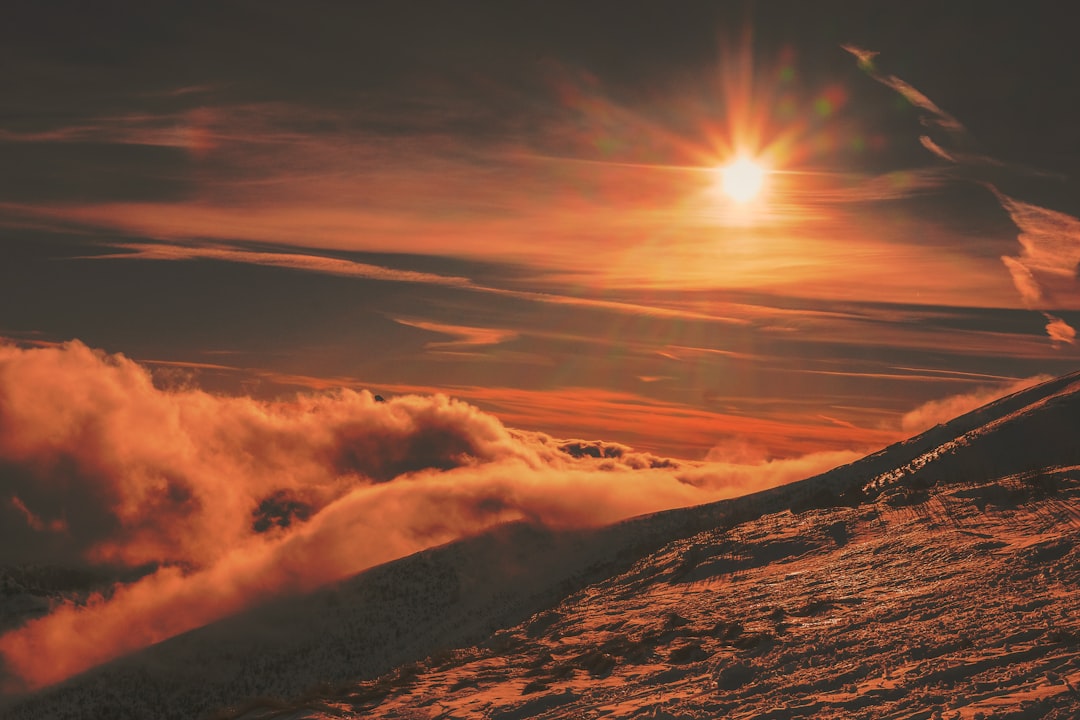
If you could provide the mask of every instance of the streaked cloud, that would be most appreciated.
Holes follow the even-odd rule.
[[[1069,215],[1015,199],[1005,194],[993,183],[983,179],[983,184],[990,190],[1019,230],[1020,255],[1001,257],[1020,296],[1029,308],[1047,310],[1064,307],[1073,308],[1080,300],[1080,288],[1077,284],[1080,261],[1080,220]],[[911,85],[897,76],[880,72],[875,64],[878,53],[847,44],[843,48],[856,57],[859,65],[872,78],[895,91],[925,113],[921,119],[926,127],[943,129],[954,147],[946,147],[928,135],[920,137],[921,144],[935,156],[955,165],[968,167],[993,166],[1024,174],[1059,177],[1054,174],[1008,165],[988,155],[969,151],[975,144],[970,134],[960,122]],[[1047,334],[1055,345],[1074,343],[1076,331],[1062,318],[1044,312],[1048,321]]]
[[[471,281],[466,278],[390,268],[322,255],[281,252],[266,252],[224,247],[154,243],[131,244],[113,245],[126,252],[90,256],[82,259],[106,260],[111,259],[164,260],[180,261],[210,260],[268,266],[347,277],[393,282],[422,283],[460,287],[471,285]]]
[[[1048,335],[1055,344],[1061,345],[1066,344],[1071,345],[1075,343],[1077,333],[1075,329],[1062,319],[1048,313],[1043,313],[1047,320],[1046,331]]]
[[[592,308],[622,313],[662,317],[694,319],[734,324],[747,324],[749,320],[671,304],[651,305],[626,301],[593,298],[538,291],[491,287],[477,284],[468,278],[407,270],[403,270],[311,253],[267,252],[231,247],[183,244],[142,243],[113,245],[124,252],[101,254],[79,258],[93,260],[127,259],[161,261],[213,260],[285,268],[299,271],[390,282],[420,283],[460,288],[478,292],[544,303]],[[418,327],[415,323],[401,323]]]
[[[166,238],[182,248],[175,259],[197,252],[186,247],[211,240],[219,244],[236,240],[306,246],[332,251],[401,252],[435,256],[451,248],[457,257],[502,262],[531,269],[540,282],[632,290],[722,288],[799,294],[819,298],[900,301],[910,297],[909,274],[921,277],[920,292],[927,302],[962,305],[971,298],[1000,296],[987,264],[977,260],[960,267],[956,251],[947,247],[908,247],[908,236],[921,231],[912,223],[898,220],[882,227],[877,236],[852,235],[853,218],[840,216],[786,228],[731,230],[706,218],[651,213],[631,204],[614,213],[595,206],[566,214],[557,207],[532,209],[511,219],[449,221],[381,211],[313,206],[269,206],[253,216],[249,208],[214,205],[113,204],[79,207],[23,208],[25,215],[67,223],[81,223],[154,238]],[[283,264],[287,261],[232,250],[227,260]],[[603,261],[582,263],[583,252]],[[155,259],[166,259],[167,252],[159,251]]]
[[[399,318],[393,318],[397,323],[453,338],[447,341],[434,341],[427,344],[427,348],[435,350],[443,350],[464,349],[487,346],[498,345],[519,335],[516,331],[505,329],[472,327],[431,322],[422,320]]]
[[[1021,232],[1018,238],[1021,248],[1020,255],[1002,257],[1021,295],[1030,308],[1049,309],[1072,306],[1080,295],[1080,277],[1080,220],[1070,215],[1041,207],[1015,199],[990,186],[992,191]]]
[[[955,118],[940,108],[924,94],[897,76],[880,72],[877,68],[875,59],[880,53],[850,44],[841,46],[856,58],[860,67],[876,80],[893,89],[914,105],[928,112],[928,122],[952,132],[965,132],[963,125]]]

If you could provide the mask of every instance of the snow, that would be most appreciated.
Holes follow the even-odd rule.
[[[712,529],[672,543],[618,575],[578,591],[557,606],[499,634],[497,642],[475,645],[447,660],[419,663],[416,674],[389,695],[373,701],[363,682],[344,687],[300,717],[591,717],[764,718],[768,717],[973,718],[980,712],[990,716],[1074,718],[1080,710],[1080,593],[1080,517],[1080,467],[1050,474],[1053,490],[1048,494],[1016,475],[931,493],[922,503],[897,507],[877,500],[858,507],[774,513],[729,529]],[[850,535],[838,541],[835,526],[842,521]],[[976,500],[987,495],[1002,498],[979,508]]]

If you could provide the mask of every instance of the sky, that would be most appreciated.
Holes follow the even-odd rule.
[[[1080,146],[1071,129],[1079,101],[1064,4],[985,8],[979,2],[862,8],[850,3],[683,3],[677,13],[650,3],[311,4],[267,3],[119,3],[15,3],[2,37],[4,110],[0,122],[0,334],[21,343],[75,340],[149,364],[161,379],[268,397],[338,384],[382,393],[444,392],[477,404],[518,427],[621,441],[652,451],[699,460],[717,445],[750,436],[769,457],[877,444],[906,412],[939,397],[1075,366],[1077,185]],[[737,154],[760,158],[772,168],[765,195],[748,208],[721,194],[716,169]],[[1018,236],[1058,235],[1025,255]]]
[[[1036,380],[1078,368],[1080,225],[1077,55],[1068,3],[638,2],[390,3],[15,2],[6,3],[0,44],[0,518],[5,529],[4,562],[62,559],[127,568],[140,578],[89,607],[63,607],[26,630],[0,636],[0,687],[29,689],[249,605],[254,598],[318,584],[512,518],[575,526],[720,498],[797,479],[880,448]],[[768,169],[762,194],[743,204],[724,194],[721,168],[743,156]]]

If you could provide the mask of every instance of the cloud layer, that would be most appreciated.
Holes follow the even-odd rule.
[[[379,403],[370,393],[342,390],[271,402],[209,394],[198,389],[161,390],[146,369],[123,356],[95,351],[78,342],[32,349],[0,344],[0,529],[4,562],[47,561],[150,569],[143,577],[81,604],[59,604],[48,615],[0,637],[6,692],[47,685],[109,659],[230,614],[273,595],[316,587],[379,563],[507,521],[523,519],[559,527],[596,525],[651,511],[704,502],[798,479],[855,458],[855,452],[831,452],[769,462],[746,457],[702,463],[677,462],[612,443],[564,439],[508,429],[492,416],[445,396],[403,396]]]

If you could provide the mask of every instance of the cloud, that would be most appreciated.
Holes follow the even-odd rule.
[[[399,270],[376,265],[320,255],[280,252],[263,252],[218,246],[183,245],[158,243],[127,243],[113,246],[129,252],[88,256],[79,259],[206,260],[212,260],[277,267],[340,276],[396,282],[422,283],[460,287],[470,285],[471,281],[467,278],[407,270]]]
[[[1048,313],[1043,313],[1047,320],[1046,330],[1048,335],[1056,345],[1067,344],[1074,344],[1076,337],[1076,330],[1062,319]]]
[[[1014,199],[989,186],[1020,231],[1018,238],[1022,250],[1018,256],[1002,256],[1017,289],[1027,306],[1032,309],[1075,306],[1078,295],[1077,268],[1080,263],[1080,220],[1074,217]],[[1044,312],[1048,322],[1046,332],[1055,345],[1075,343],[1076,330],[1061,318]]]
[[[75,257],[80,260],[125,260],[177,261],[210,260],[285,268],[299,271],[391,282],[421,283],[462,289],[478,293],[548,304],[587,308],[633,315],[713,321],[733,325],[746,325],[751,322],[744,318],[670,304],[648,304],[539,291],[519,290],[477,284],[469,278],[393,268],[323,255],[315,252],[267,252],[216,244],[212,245],[183,243],[118,243],[111,246],[124,252]],[[421,327],[416,321],[396,319],[401,324]],[[729,304],[733,311],[746,308]],[[758,312],[769,312],[769,308],[759,308]],[[13,208],[0,204],[0,210]],[[32,216],[40,213],[30,210]]]
[[[1030,307],[1036,306],[1042,302],[1043,298],[1042,290],[1029,267],[1017,258],[1009,256],[1002,256],[1002,260],[1009,272],[1015,286],[1025,303]]]
[[[0,387],[0,460],[4,468],[4,489],[45,522],[60,518],[67,523],[70,548],[93,560],[136,565],[147,562],[181,562],[199,565],[215,560],[222,547],[249,534],[251,512],[265,497],[291,489],[319,509],[359,484],[386,482],[405,473],[514,458],[536,465],[542,463],[529,448],[514,440],[496,420],[462,403],[438,396],[431,398],[402,397],[383,407],[368,394],[349,391],[301,396],[289,403],[260,403],[244,397],[224,398],[197,391],[164,392],[154,388],[147,370],[122,356],[106,356],[75,342],[56,348],[23,349],[0,346],[4,382]]]
[[[811,477],[832,468],[853,462],[863,457],[866,453],[844,450],[814,452],[792,458],[756,458],[744,453],[731,460],[726,460],[722,447],[710,453],[710,462],[684,472],[682,479],[703,488],[718,487],[737,487],[743,490],[733,495],[785,484],[802,478]]]
[[[827,453],[781,461],[718,455],[709,463],[674,461],[610,442],[557,439],[543,433],[512,430],[474,406],[443,396],[404,395],[380,403],[368,392],[337,390],[271,402],[208,393],[188,387],[168,391],[155,387],[147,369],[121,355],[109,355],[74,341],[57,346],[26,348],[0,343],[0,551],[6,563],[45,559],[64,564],[143,568],[144,577],[79,603],[68,602],[0,637],[6,692],[33,689],[234,612],[274,595],[312,588],[412,552],[474,533],[498,523],[523,519],[561,528],[596,525],[643,513],[720,499],[803,477],[855,458],[857,452]]]
[[[396,323],[455,338],[452,340],[431,342],[426,345],[427,349],[440,350],[468,349],[485,346],[496,345],[518,337],[518,333],[512,330],[495,328],[483,328],[446,324],[413,319],[393,318]]]
[[[988,386],[966,393],[954,395],[927,402],[904,415],[901,419],[901,428],[907,434],[916,434],[942,423],[946,422],[1000,398],[1033,386],[1051,379],[1048,375],[1037,375],[994,386]]]
[[[47,529],[56,532],[61,532],[67,529],[66,524],[62,519],[55,519],[48,523],[44,522],[41,518],[29,510],[17,495],[12,495],[9,500],[10,505],[22,515],[28,527],[36,531],[43,531]]]
[[[1076,284],[1078,264],[1080,260],[1080,220],[1072,216],[1018,200],[1003,193],[991,182],[984,182],[1020,231],[1021,253],[1017,256],[1003,256],[1002,259],[1024,304],[1033,309],[1054,307],[1055,303],[1064,302],[1074,305],[1078,296]],[[974,168],[990,166],[1024,174],[1045,177],[1061,177],[1054,174],[1004,163],[990,156],[966,150],[974,144],[974,140],[964,126],[954,117],[943,110],[921,92],[897,76],[883,73],[877,69],[875,59],[878,53],[852,45],[843,45],[844,49],[856,57],[859,66],[878,82],[893,89],[914,105],[925,111],[922,121],[924,126],[944,129],[953,147],[947,147],[928,136],[920,136],[920,142],[929,152],[953,165]],[[1048,315],[1047,333],[1054,345],[1073,344],[1077,331],[1060,318]]]
[[[1015,199],[989,186],[1020,232],[1018,238],[1021,248],[1020,255],[1002,257],[1020,294],[1029,308],[1041,308],[1067,305],[1070,301],[1075,304],[1077,296],[1077,268],[1080,263],[1080,219]],[[1061,319],[1048,316],[1057,331],[1050,336],[1060,342],[1071,342],[1076,332]]]
[[[828,424],[808,423],[799,411],[765,413],[765,417],[740,412],[706,394],[702,397],[705,407],[630,393],[583,387],[573,387],[540,391],[501,387],[474,387],[454,388],[455,394],[492,410],[512,424],[558,433],[572,426],[576,433],[599,436],[616,435],[638,448],[656,451],[674,447],[681,455],[699,457],[723,439],[753,437],[766,451],[764,457],[797,457],[820,450],[869,449],[883,447],[897,439],[895,432],[863,428],[855,429]],[[664,427],[662,442],[658,442],[657,427]],[[740,405],[745,399],[727,399]]]
[[[924,120],[924,124],[939,127],[955,133],[961,133],[966,132],[962,124],[955,118],[943,110],[923,93],[905,81],[895,75],[882,73],[877,68],[874,60],[880,53],[868,50],[850,44],[840,46],[845,50],[855,56],[861,69],[865,71],[873,78],[884,85],[893,89],[914,105],[930,113]]]

